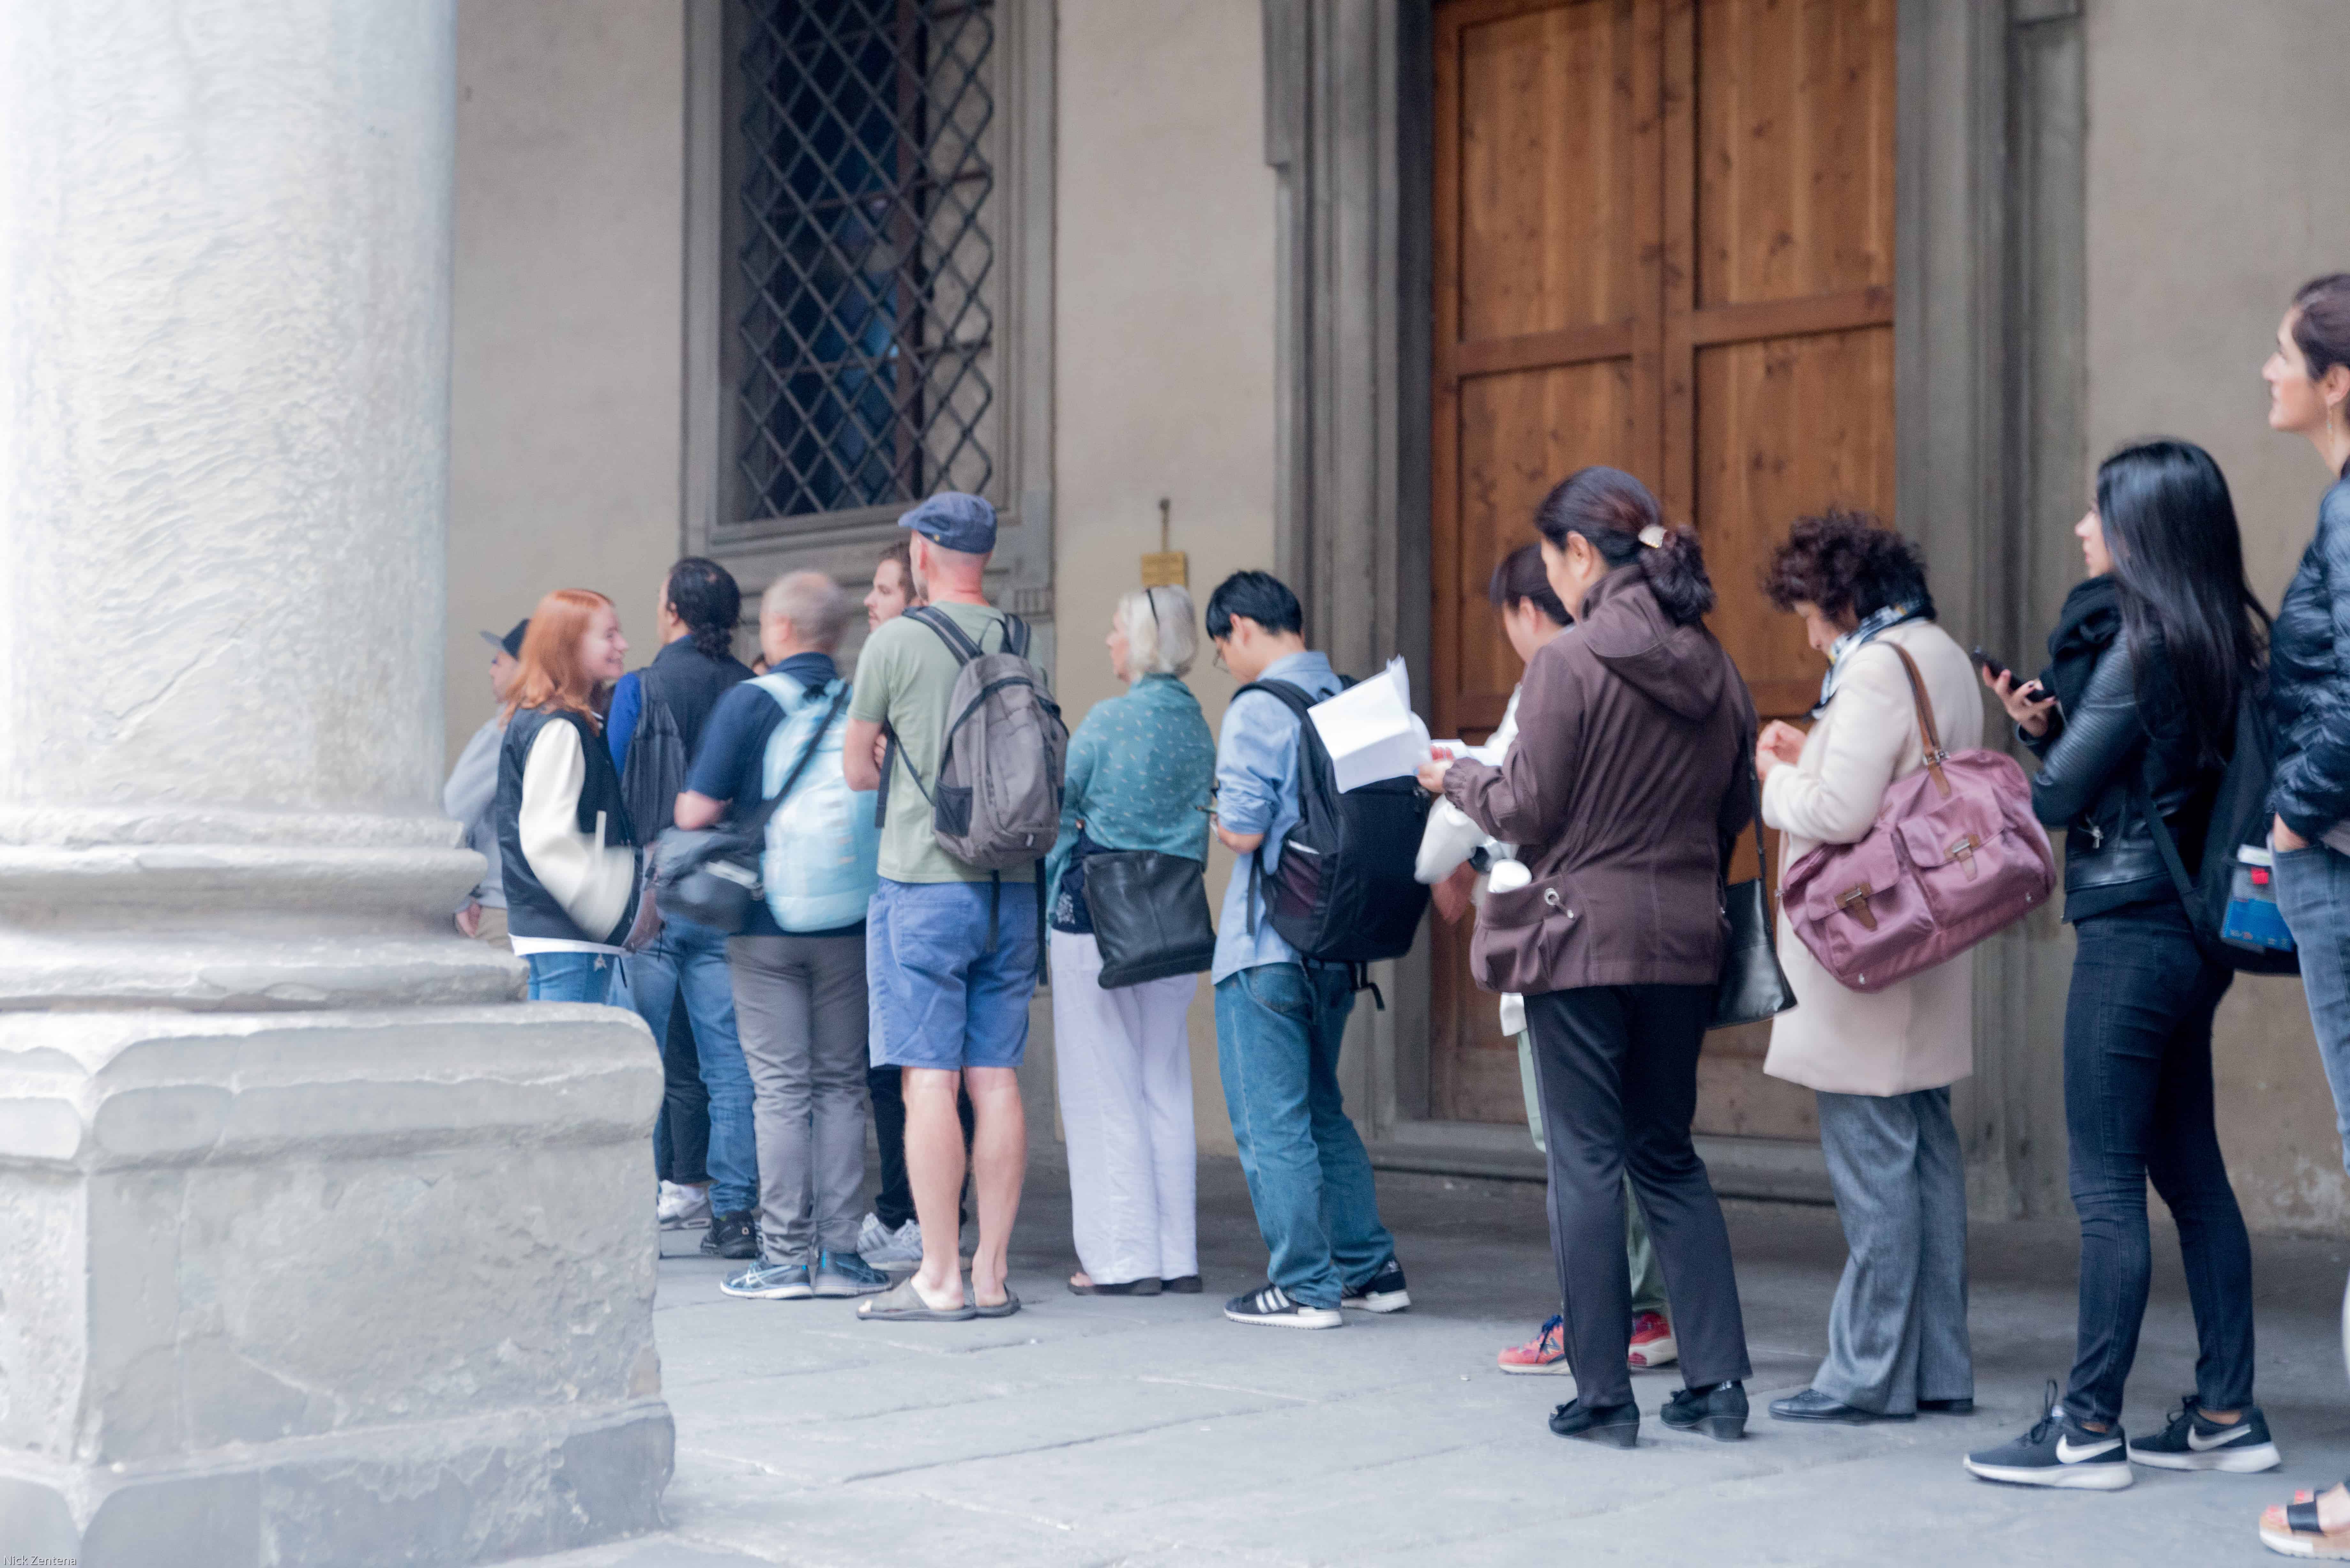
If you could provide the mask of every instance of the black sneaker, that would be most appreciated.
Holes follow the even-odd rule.
[[[1315,1307],[1295,1300],[1279,1287],[1269,1283],[1259,1291],[1232,1298],[1224,1304],[1224,1315],[1235,1323],[1300,1329],[1331,1329],[1343,1325],[1343,1314],[1335,1307]]]
[[[760,1256],[755,1210],[743,1210],[715,1217],[701,1245],[702,1254],[731,1260],[752,1260]]]
[[[1549,1419],[1550,1429],[1556,1435],[1631,1449],[1637,1445],[1640,1414],[1636,1404],[1628,1403],[1609,1407],[1591,1407],[1579,1398],[1556,1407]]]
[[[2205,1418],[2196,1395],[2189,1394],[2158,1436],[2127,1445],[2128,1457],[2136,1462],[2175,1470],[2251,1473],[2277,1468],[2282,1462],[2259,1407],[2245,1407],[2237,1422],[2226,1426]]]
[[[2071,1489],[2119,1490],[2132,1486],[2134,1478],[2126,1435],[2118,1426],[2103,1433],[2087,1430],[2057,1402],[2055,1384],[2048,1386],[2049,1412],[2022,1437],[2003,1446],[1970,1454],[1964,1461],[1967,1469],[1980,1479],[2004,1483]]]
[[[1397,1261],[1391,1257],[1367,1282],[1344,1290],[1340,1304],[1342,1308],[1381,1314],[1396,1313],[1409,1309],[1410,1303],[1404,1273]]]
[[[1685,1387],[1674,1393],[1659,1413],[1663,1423],[1678,1431],[1699,1430],[1719,1441],[1736,1441],[1744,1438],[1750,1406],[1742,1382],[1731,1381],[1713,1386],[1702,1393]]]

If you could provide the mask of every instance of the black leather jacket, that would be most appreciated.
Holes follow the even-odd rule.
[[[2350,815],[2350,671],[2343,666],[2350,649],[2350,479],[2332,485],[2321,504],[2317,529],[2284,595],[2271,639],[2271,711],[2275,725],[2277,751],[2270,806],[2297,833],[2314,840]]]
[[[2076,711],[2053,718],[2045,736],[2022,738],[2043,764],[2031,787],[2035,813],[2044,826],[2067,829],[2065,878],[2068,919],[2094,911],[2085,907],[2111,908],[2170,890],[2171,883],[2137,796],[2141,782],[2192,864],[2200,833],[2189,834],[2181,820],[2205,781],[2196,761],[2193,741],[2183,724],[2161,723],[2154,733],[2140,714],[2128,637],[2124,633],[2099,653]],[[2149,688],[2158,691],[2168,687],[2167,666],[2150,672]]]

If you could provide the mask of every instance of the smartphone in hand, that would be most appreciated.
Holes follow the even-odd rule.
[[[1971,649],[1971,658],[1983,673],[1986,679],[1994,681],[2012,673],[2008,666],[1990,654],[1981,646],[1978,645]]]

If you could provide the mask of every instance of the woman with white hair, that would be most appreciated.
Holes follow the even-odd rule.
[[[1078,1295],[1145,1295],[1201,1291],[1196,1252],[1194,1132],[1187,1018],[1198,977],[1185,973],[1109,989],[1101,985],[1102,961],[1083,888],[1086,857],[1105,850],[1147,850],[1205,863],[1216,747],[1198,702],[1182,680],[1198,648],[1192,601],[1181,587],[1152,587],[1128,592],[1117,605],[1107,640],[1113,673],[1129,691],[1094,705],[1067,743],[1062,827],[1047,865],[1056,1071],[1070,1173],[1075,1242],[1081,1268],[1069,1283]]]

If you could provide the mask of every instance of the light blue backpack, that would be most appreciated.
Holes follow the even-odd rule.
[[[770,673],[753,681],[779,703],[786,714],[769,740],[763,764],[762,792],[770,801],[789,782],[790,793],[768,816],[760,873],[766,904],[779,926],[786,932],[815,932],[861,922],[878,883],[879,829],[873,824],[873,792],[852,792],[842,771],[841,752],[846,722],[846,680],[838,678],[812,692],[790,677]]]

